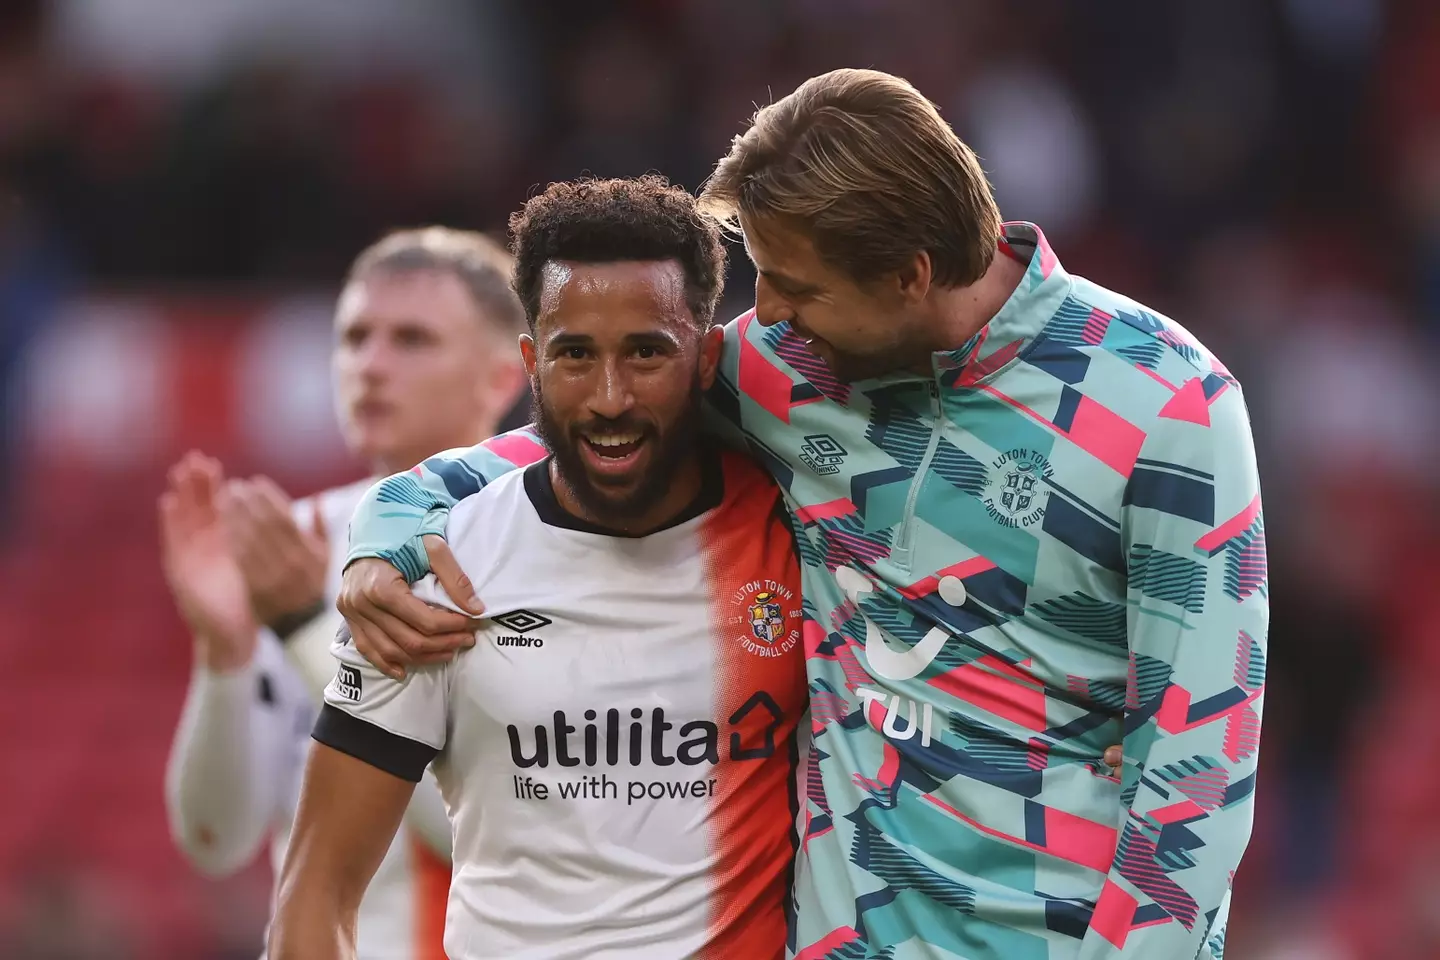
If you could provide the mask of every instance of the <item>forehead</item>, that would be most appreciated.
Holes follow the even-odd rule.
[[[474,325],[479,321],[478,310],[462,281],[452,273],[444,270],[419,269],[401,271],[373,270],[355,278],[343,288],[337,307],[336,322],[341,328],[361,323],[417,324],[438,328],[465,324]]]
[[[752,218],[742,215],[741,224],[746,252],[761,273],[812,282],[832,277],[832,271],[823,261],[809,236],[797,226],[772,218]]]
[[[694,322],[685,299],[685,280],[682,266],[675,260],[658,261],[625,261],[609,263],[583,263],[572,261],[549,261],[542,270],[537,330],[553,333],[562,330],[596,335],[609,332],[620,333],[663,325]]]

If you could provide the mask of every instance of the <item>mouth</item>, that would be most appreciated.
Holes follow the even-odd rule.
[[[825,341],[792,320],[791,323],[791,329],[803,342],[811,352],[817,352],[817,347],[825,343]]]
[[[593,473],[604,477],[621,478],[631,473],[639,463],[648,444],[648,436],[638,430],[620,433],[585,433],[581,435],[579,443],[589,470]]]
[[[355,403],[352,408],[353,414],[360,419],[371,419],[384,416],[390,412],[392,406],[383,400],[373,399],[363,399]]]

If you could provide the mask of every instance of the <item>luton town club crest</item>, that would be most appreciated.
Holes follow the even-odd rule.
[[[1044,518],[1050,491],[1048,481],[1053,472],[1051,465],[1041,454],[1024,449],[1014,449],[1004,453],[993,463],[984,501],[988,515],[1006,527],[1029,527]]]
[[[783,634],[784,626],[781,606],[776,600],[775,594],[767,591],[761,591],[755,595],[749,610],[751,630],[757,639],[768,644],[772,643]]]
[[[759,578],[747,582],[732,594],[730,601],[732,613],[726,620],[726,626],[736,631],[736,640],[750,653],[764,657],[779,657],[794,649],[799,642],[802,613],[795,591],[775,580]]]
[[[1020,462],[1004,475],[1001,503],[1007,511],[1013,514],[1022,513],[1028,510],[1034,501],[1039,481],[1039,473],[1036,466],[1029,462]]]

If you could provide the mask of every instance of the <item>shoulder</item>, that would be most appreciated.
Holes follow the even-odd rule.
[[[779,499],[780,490],[770,473],[751,455],[726,448],[720,452],[719,457],[724,483],[724,502],[756,500],[771,502]]]
[[[737,345],[741,337],[745,336],[746,332],[753,322],[755,311],[753,307],[743,312],[723,326],[724,340],[726,346]]]
[[[342,529],[349,521],[361,499],[378,478],[369,477],[349,484],[325,490],[309,498],[304,508],[304,517],[308,520],[312,509],[318,508],[330,529]]]
[[[523,467],[543,459],[547,452],[538,434],[531,424],[503,433],[484,441],[475,449],[481,451],[484,456],[496,458],[516,467]]]
[[[780,487],[765,468],[748,454],[732,450],[724,450],[720,455],[720,464],[723,480],[723,494],[720,504],[713,510],[707,523],[710,530],[746,531],[754,536],[779,522],[788,533],[790,527]]]
[[[1068,327],[1077,326],[1085,343],[1118,356],[1137,368],[1137,374],[1161,377],[1170,381],[1212,376],[1237,388],[1239,384],[1222,361],[1181,323],[1128,297],[1083,278],[1075,277],[1070,296],[1046,331],[1047,335],[1063,337]]]
[[[523,467],[502,475],[477,492],[458,502],[450,511],[446,527],[446,540],[457,553],[477,542],[487,545],[493,544],[496,535],[503,529],[507,529],[525,513],[523,509],[529,502],[524,483],[524,475],[530,467]]]

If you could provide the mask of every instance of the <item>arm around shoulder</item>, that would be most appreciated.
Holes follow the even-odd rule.
[[[399,569],[410,583],[420,579],[429,569],[420,539],[426,533],[443,534],[448,511],[459,501],[475,493],[497,477],[542,458],[546,451],[530,426],[499,435],[473,447],[445,451],[406,471],[380,480],[363,495],[352,517],[346,565],[367,556],[384,560]]]

